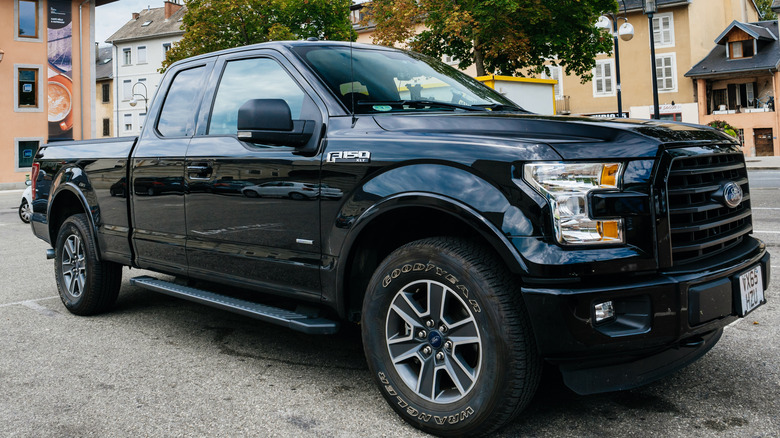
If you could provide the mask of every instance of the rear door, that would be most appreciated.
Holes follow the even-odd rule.
[[[186,64],[170,72],[165,79],[149,113],[150,120],[158,120],[155,124],[144,129],[133,152],[130,183],[127,188],[131,201],[131,212],[133,219],[133,242],[137,264],[143,268],[152,268],[176,275],[186,275],[187,269],[186,248],[184,160],[187,148],[194,133],[198,106],[192,103],[202,99],[205,82],[214,63],[208,60],[201,63]]]
[[[282,192],[294,183],[319,183],[320,154],[303,156],[293,147],[251,143],[237,139],[237,117],[239,107],[250,99],[284,99],[289,106],[294,120],[314,120],[317,128],[308,145],[319,144],[319,134],[325,116],[321,110],[324,106],[287,60],[271,49],[225,55],[217,61],[212,79],[217,85],[204,102],[197,135],[193,138],[187,151],[185,177],[189,184],[208,185],[216,180],[229,179],[259,187],[259,196],[246,195],[246,191],[228,192],[216,190],[191,191],[185,197],[187,224],[187,254],[191,276],[244,286],[304,298],[319,299],[321,254],[319,224],[319,201],[317,197],[291,197]]]

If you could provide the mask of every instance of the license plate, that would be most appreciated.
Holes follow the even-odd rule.
[[[764,302],[764,294],[761,267],[760,266],[756,266],[739,276],[741,299],[741,309],[740,316],[744,316]]]

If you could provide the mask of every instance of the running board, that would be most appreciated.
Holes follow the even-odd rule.
[[[335,334],[339,328],[339,322],[319,317],[313,317],[297,312],[265,305],[235,298],[161,280],[147,276],[141,276],[130,279],[130,284],[168,295],[215,307],[261,320],[270,323],[288,327],[293,330],[309,334]]]

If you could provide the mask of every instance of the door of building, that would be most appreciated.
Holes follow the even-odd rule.
[[[760,129],[754,129],[754,136],[755,150],[756,156],[774,156],[773,135],[773,130],[770,128],[762,128]]]

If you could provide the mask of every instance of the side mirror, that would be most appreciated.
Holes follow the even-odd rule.
[[[237,136],[240,140],[255,143],[292,146],[298,147],[305,146],[313,135],[315,127],[315,120],[292,120],[290,108],[283,99],[252,99],[244,103],[238,110]]]
[[[26,186],[31,186],[32,182],[31,180],[26,180],[25,183]]]

